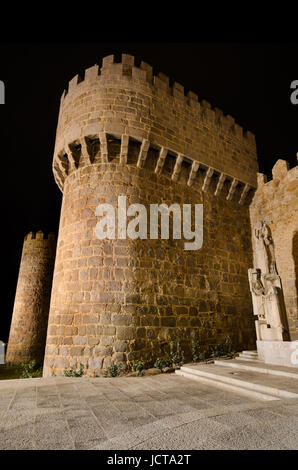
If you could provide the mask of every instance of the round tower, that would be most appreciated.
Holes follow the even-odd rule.
[[[35,234],[31,232],[25,236],[24,241],[20,266],[11,325],[6,357],[6,363],[15,364],[35,360],[39,362],[43,360],[45,346],[50,300],[56,245],[55,234],[49,233],[47,239],[41,230]]]
[[[153,361],[164,354],[171,342],[179,341],[186,354],[191,355],[191,342],[198,339],[204,344],[222,343],[228,334],[238,348],[254,345],[254,326],[246,271],[251,263],[250,229],[247,201],[256,184],[257,160],[255,138],[250,132],[244,132],[231,116],[226,116],[205,101],[199,102],[196,93],[190,92],[185,96],[183,86],[175,82],[171,87],[168,77],[161,73],[153,77],[152,67],[143,62],[136,65],[132,56],[123,54],[120,62],[116,62],[113,56],[104,57],[101,68],[96,65],[85,71],[84,77],[73,77],[61,99],[53,163],[54,176],[63,196],[44,365],[44,375],[62,374],[65,369],[83,363],[86,374],[97,375],[114,361],[130,364],[136,360]],[[99,219],[97,208],[99,204],[110,204],[117,209],[118,196],[125,196],[127,205],[138,203],[149,209],[151,204],[192,204],[203,204],[204,217],[203,248],[191,251],[185,249],[185,239],[122,238],[117,231],[114,239],[99,239],[95,233]]]

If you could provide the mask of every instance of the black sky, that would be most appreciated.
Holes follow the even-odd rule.
[[[1,244],[3,256],[2,275],[2,302],[0,326],[0,339],[7,341],[24,235],[31,230],[58,231],[61,194],[54,181],[51,168],[60,98],[62,91],[73,76],[100,61],[105,55],[126,53],[134,55],[138,61],[143,60],[153,66],[155,72],[165,72],[172,80],[183,84],[186,91],[191,90],[198,94],[200,100],[204,99],[234,117],[238,123],[256,135],[260,170],[270,176],[271,168],[278,158],[287,159],[291,167],[296,164],[298,107],[290,103],[290,85],[293,80],[298,80],[297,44],[259,43],[70,43],[0,43],[0,78],[6,85],[6,105],[0,105],[0,127],[2,183],[1,187],[2,217]]]

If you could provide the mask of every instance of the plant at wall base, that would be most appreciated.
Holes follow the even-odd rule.
[[[171,367],[173,363],[172,362],[171,358],[168,356],[164,357],[166,358],[157,358],[154,364],[154,367],[159,369],[161,370],[165,368],[166,367]]]
[[[64,376],[69,377],[82,377],[83,375],[84,366],[81,362],[78,370],[72,367],[64,370]]]
[[[122,369],[122,364],[121,364],[113,363],[115,364],[111,364],[108,368],[107,366],[107,372],[109,377],[115,377],[119,375],[121,373]]]
[[[195,340],[192,344],[192,358],[193,362],[203,361],[206,359],[206,355],[205,351],[202,351],[201,347],[201,343],[199,340]]]
[[[228,335],[223,344],[217,344],[210,346],[210,357],[213,358],[224,356],[234,356],[235,352],[232,347],[232,343],[231,339]]]
[[[20,364],[21,374],[20,373],[20,378],[35,378],[42,377],[42,372],[43,370],[42,363],[35,361],[37,360],[33,360],[28,363],[24,363]]]
[[[210,345],[210,350],[209,357],[212,358],[216,358],[224,355],[224,352],[223,345],[221,344]]]
[[[145,364],[143,361],[138,361],[134,363],[132,367],[134,371],[138,372],[141,376],[142,375],[144,374]]]
[[[182,366],[184,363],[184,352],[181,348],[180,341],[178,338],[176,341],[176,343],[171,341],[170,346],[170,356],[172,363],[173,366]]]
[[[229,335],[225,339],[224,348],[227,355],[234,356],[236,352],[233,349],[232,345],[232,341]]]

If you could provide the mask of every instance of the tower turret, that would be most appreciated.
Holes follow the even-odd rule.
[[[33,360],[39,361],[43,360],[45,345],[51,290],[56,244],[55,235],[50,232],[46,238],[42,231],[39,231],[35,234],[31,232],[25,236],[22,253],[10,331],[6,357],[6,363],[16,364]]]

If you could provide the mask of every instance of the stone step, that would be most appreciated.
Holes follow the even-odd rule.
[[[250,350],[252,351],[247,350],[243,350],[240,354],[244,355],[255,356],[256,356],[257,358],[258,354],[257,350]]]
[[[245,388],[222,382],[206,377],[196,375],[192,373],[189,373],[185,371],[180,369],[181,370],[176,370],[176,374],[199,382],[205,384],[209,385],[225,390],[230,391],[246,396],[250,398],[254,398],[268,401],[279,400],[279,398],[251,390],[245,389]]]
[[[221,365],[213,364],[204,364],[198,365],[188,364],[180,368],[180,371],[175,371],[180,375],[196,380],[207,382],[213,385],[219,386],[223,388],[235,391],[253,397],[267,400],[285,398],[298,398],[298,383],[291,378],[260,374],[259,372],[237,368],[232,369]]]
[[[247,357],[245,356],[252,357],[258,357],[258,353],[255,353],[251,352],[251,353],[247,351],[243,351],[239,353],[241,355]]]
[[[258,359],[258,356],[256,355],[252,355],[244,354],[240,353],[238,357],[245,358],[254,359]]]
[[[264,361],[262,361],[257,358],[245,356],[239,356],[234,358],[238,361],[254,361],[262,363]]]
[[[215,360],[214,362],[216,365],[252,371],[265,374],[281,376],[287,377],[298,380],[298,367],[296,370],[292,368],[267,364],[259,360],[253,360],[241,363],[241,361],[232,359],[233,360]]]

